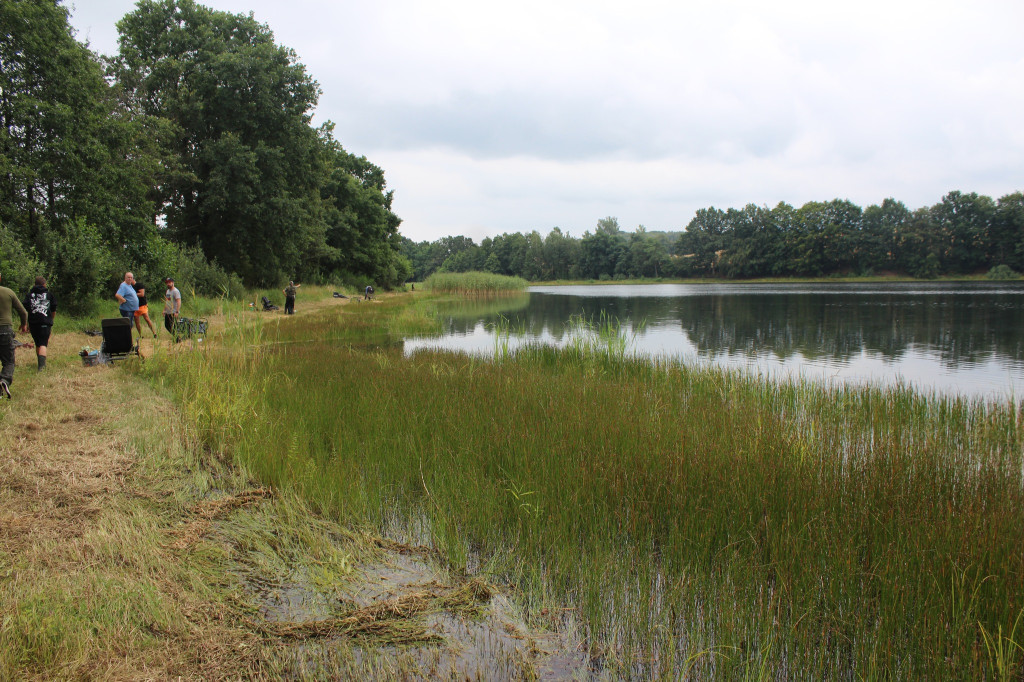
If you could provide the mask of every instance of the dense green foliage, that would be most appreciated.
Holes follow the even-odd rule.
[[[159,178],[155,200],[166,216],[167,232],[183,244],[201,245],[206,253],[249,283],[268,283],[280,279],[282,271],[294,271],[303,255],[324,239],[318,188],[325,161],[317,131],[310,127],[311,112],[320,90],[290,50],[274,44],[272,34],[252,17],[214,11],[188,0],[144,1],[119,23],[120,51],[113,70],[131,109],[164,122],[172,132],[162,151],[175,162],[174,171]]]
[[[115,279],[114,270],[144,261],[158,235],[146,189],[154,179],[158,162],[149,152],[150,122],[131,116],[105,81],[102,66],[88,50],[71,37],[65,8],[48,0],[19,0],[0,4],[0,193],[0,243],[5,247],[0,256],[0,265],[12,272],[11,283],[22,289],[31,275],[47,274],[52,287],[70,308],[96,290],[101,281]],[[26,272],[26,263],[41,269]]]
[[[1024,192],[1013,193],[994,202],[990,197],[953,191],[934,206],[913,211],[892,198],[863,209],[846,200],[808,203],[798,209],[782,202],[773,209],[749,205],[741,209],[700,209],[682,233],[649,232],[641,226],[633,233],[622,232],[615,218],[600,219],[595,230],[578,239],[564,234],[557,226],[544,238],[538,232],[505,234],[483,240],[479,246],[466,237],[448,237],[432,242],[404,242],[403,249],[413,265],[417,281],[434,272],[479,270],[536,280],[683,277],[755,278],[766,277],[816,277],[834,275],[868,275],[879,272],[894,272],[922,278],[982,273],[1001,264],[1017,271],[1024,270]]]
[[[401,299],[352,307],[264,329],[267,344],[240,333],[241,345],[174,364],[169,377],[210,446],[226,449],[266,484],[300,492],[316,507],[356,525],[367,524],[404,542],[431,543],[457,570],[480,571],[521,594],[528,617],[565,613],[550,623],[581,628],[591,665],[613,678],[664,679],[1017,679],[1024,659],[1024,553],[1021,406],[923,396],[906,389],[830,388],[810,383],[775,383],[722,370],[632,359],[611,324],[563,350],[536,348],[500,352],[493,362],[456,354],[422,352],[408,358],[401,351]]]
[[[242,284],[268,286],[290,279],[396,285],[408,278],[412,269],[399,251],[398,224],[380,167],[345,151],[332,136],[332,125],[310,126],[320,89],[290,49],[277,45],[269,28],[249,16],[211,10],[190,0],[143,0],[119,24],[120,54],[103,60],[74,39],[66,8],[57,0],[13,0],[0,4],[0,270],[8,283],[23,289],[30,276],[45,274],[58,296],[73,308],[101,295],[130,268],[146,283],[172,273],[181,285],[213,295],[241,292]]]

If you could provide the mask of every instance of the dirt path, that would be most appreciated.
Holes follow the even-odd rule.
[[[49,368],[37,375],[32,351],[18,350],[13,399],[0,404],[0,679],[414,679],[552,679],[586,676],[583,658],[551,636],[535,633],[522,621],[513,602],[485,581],[447,573],[425,548],[400,546],[317,517],[298,500],[261,488],[214,453],[202,452],[170,397],[123,367],[83,367],[77,356],[79,346],[99,343],[83,334],[61,333],[51,339]],[[296,317],[349,303],[350,299],[300,300]],[[214,339],[224,316],[211,318]],[[142,354],[153,352],[151,339],[142,341]]]

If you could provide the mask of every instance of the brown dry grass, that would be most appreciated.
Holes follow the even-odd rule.
[[[171,403],[113,367],[84,368],[72,362],[57,362],[37,376],[20,350],[13,400],[0,405],[0,611],[5,615],[0,628],[0,679],[158,679],[180,675],[185,679],[227,679],[253,672],[257,666],[246,650],[256,651],[257,638],[229,616],[213,596],[194,589],[195,574],[180,568],[182,557],[158,542],[187,510],[181,508],[171,470],[160,470],[150,459],[182,464],[184,432]],[[50,347],[52,359],[70,352],[78,335],[55,335]]]
[[[105,497],[123,488],[124,476],[131,471],[133,460],[125,451],[109,450],[110,426],[92,403],[82,400],[62,400],[56,405],[39,394],[23,396],[16,393],[17,400],[6,407],[3,422],[0,426],[0,440],[3,444],[3,466],[0,470],[0,551],[9,554],[19,553],[46,541],[62,541],[80,537],[87,524],[100,510]],[[107,378],[95,373],[72,378],[56,377],[44,383],[48,393],[72,396],[97,393]]]

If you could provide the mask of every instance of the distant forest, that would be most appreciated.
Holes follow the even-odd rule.
[[[240,294],[246,286],[272,286],[291,280],[398,286],[413,274],[400,250],[399,223],[382,170],[367,159],[350,154],[334,139],[331,123],[314,128],[310,121],[321,90],[291,49],[275,44],[271,30],[251,17],[212,10],[189,0],[143,0],[118,23],[119,54],[101,58],[75,39],[66,8],[57,0],[6,0],[0,3],[0,272],[3,284],[24,292],[35,275],[45,274],[66,308],[86,309],[97,296],[110,297],[124,270],[133,270],[141,281],[154,286],[165,276],[174,275],[183,291]]]
[[[771,209],[750,204],[741,209],[700,209],[683,232],[648,232],[642,225],[632,232],[622,231],[615,217],[598,220],[595,229],[576,239],[555,227],[543,238],[538,232],[505,234],[484,240],[478,245],[464,236],[447,237],[428,243],[403,239],[403,251],[413,266],[415,278],[420,281],[435,271],[459,272],[477,270],[522,277],[532,281],[555,280],[705,277],[728,278],[855,276],[892,273],[924,278],[992,272],[995,277],[1011,277],[1024,269],[1024,194],[1017,192],[995,201],[988,196],[951,191],[936,205],[912,211],[894,198],[864,209],[846,200],[808,203],[798,208],[782,202]]]

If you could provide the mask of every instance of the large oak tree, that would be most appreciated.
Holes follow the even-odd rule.
[[[248,16],[212,10],[189,0],[144,0],[118,23],[121,47],[114,71],[131,106],[143,114],[166,120],[174,131],[168,150],[176,162],[161,179],[158,196],[170,236],[188,245],[200,245],[208,256],[252,284],[272,285],[320,257],[325,246],[325,225],[320,190],[328,160],[324,138],[326,131],[311,128],[311,119],[320,89],[290,49],[277,45],[269,28]]]

